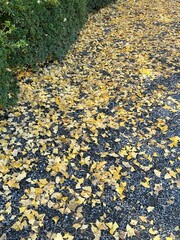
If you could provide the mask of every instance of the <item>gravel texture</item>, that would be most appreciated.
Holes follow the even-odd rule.
[[[18,74],[21,89],[20,100],[16,107],[7,111],[0,110],[0,127],[1,131],[0,150],[0,240],[8,240],[54,240],[68,239],[83,240],[114,240],[180,240],[180,201],[179,192],[180,182],[179,178],[180,168],[180,112],[179,35],[178,13],[179,5],[178,1],[156,0],[148,0],[130,1],[119,0],[114,4],[90,16],[79,37],[77,43],[72,46],[65,60],[44,65],[38,72],[23,71]]]

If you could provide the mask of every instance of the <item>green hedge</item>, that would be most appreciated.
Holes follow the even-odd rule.
[[[62,59],[73,42],[77,40],[78,33],[86,20],[88,12],[99,9],[99,8],[114,0],[99,0],[95,1],[85,0],[9,0],[0,0],[0,107],[6,108],[14,104],[17,100],[18,90],[17,82],[14,78],[12,71],[18,67],[28,66],[31,67],[51,59]]]
[[[4,49],[0,48],[0,107],[7,108],[8,106],[12,106],[16,103],[17,99],[17,95],[19,91],[19,88],[15,77],[8,67],[7,60],[7,54],[2,50]]]
[[[110,3],[112,3],[116,1],[117,0],[89,0],[88,3],[88,7],[90,11],[94,11],[95,9],[95,11],[99,10],[99,9],[104,7],[108,5]]]
[[[17,100],[17,95],[19,91],[18,85],[15,77],[9,64],[8,65],[8,60],[9,56],[12,51],[15,51],[15,48],[17,48],[19,44],[18,42],[15,44],[11,42],[11,45],[8,39],[9,33],[10,35],[14,28],[15,27],[10,24],[10,22],[5,22],[2,27],[1,25],[0,38],[0,107],[6,108],[15,104]]]

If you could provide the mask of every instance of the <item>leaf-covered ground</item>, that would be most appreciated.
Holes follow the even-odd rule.
[[[72,239],[81,240],[114,240],[132,239],[151,240],[179,240],[180,204],[179,192],[180,182],[178,175],[180,171],[180,114],[180,74],[178,74],[180,45],[178,32],[179,6],[178,0],[143,0],[135,1],[119,0],[116,4],[112,5],[89,17],[88,21],[81,33],[78,41],[72,48],[63,62],[46,65],[38,73],[26,72],[19,73],[21,92],[19,104],[7,114],[1,110],[1,123],[0,184],[0,240],[21,240],[25,239],[52,240]]]

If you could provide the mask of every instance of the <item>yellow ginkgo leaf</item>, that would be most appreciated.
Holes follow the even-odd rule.
[[[73,236],[68,233],[67,232],[64,236],[64,239],[71,240],[75,239],[74,238],[74,236]]]
[[[138,217],[142,220],[140,221],[147,222],[147,217],[145,216],[140,216]]]
[[[126,229],[128,237],[131,237],[135,235],[135,231],[134,228],[133,228],[128,224],[127,223]]]
[[[137,220],[131,219],[131,220],[130,224],[135,226],[138,222]]]
[[[63,240],[63,238],[61,234],[62,233],[57,233],[55,237],[54,236],[54,240]]]
[[[150,234],[154,235],[158,233],[158,231],[157,230],[153,230],[153,228],[150,228],[149,231]]]
[[[23,206],[19,208],[20,213],[23,213],[25,211],[27,207],[25,206]]]
[[[98,220],[96,220],[96,225],[99,230],[107,230],[107,225],[105,223]]]
[[[19,188],[19,183],[18,183],[14,181],[12,181],[11,179],[6,183],[9,187],[18,188]]]
[[[161,176],[161,172],[160,171],[155,169],[154,172],[157,177],[160,177]]]
[[[56,225],[59,219],[59,217],[57,216],[55,216],[52,218],[55,223]]]
[[[25,178],[27,173],[24,171],[22,173],[18,174],[17,178],[16,179],[17,182],[19,182],[23,179]]]
[[[120,195],[120,199],[122,200],[125,196],[124,194],[123,196],[124,189],[125,191],[126,183],[127,182],[121,182],[119,186],[119,184],[116,184],[116,190],[119,195]]]
[[[164,176],[165,179],[170,179],[171,177],[172,176],[168,173],[167,172]]]
[[[140,184],[146,188],[150,188],[149,181],[151,180],[149,178],[145,178],[146,181],[144,182],[141,181]]]
[[[3,221],[5,219],[3,215],[0,215],[0,221]]]
[[[152,69],[145,68],[141,68],[143,69],[140,69],[140,73],[144,75],[151,76],[153,72],[152,73]]]
[[[75,223],[74,225],[73,223],[73,228],[78,229],[81,227],[81,223]]]
[[[169,171],[169,175],[174,178],[176,178],[177,173],[174,171],[170,169]]]
[[[160,235],[156,235],[153,239],[154,240],[160,240]]]
[[[81,191],[81,196],[85,198],[89,198],[90,197],[92,192],[92,188],[90,186],[86,186],[85,188],[84,186],[82,193]]]
[[[110,233],[112,236],[118,227],[119,227],[117,223],[115,223],[117,222],[113,223],[110,229]]]
[[[122,158],[123,157],[128,155],[127,150],[123,149],[120,151],[119,150],[119,154]]]
[[[169,138],[172,142],[168,145],[171,147],[177,147],[178,145],[179,140],[180,142],[180,137],[176,136]]]
[[[136,158],[137,154],[137,153],[132,151],[131,153],[130,151],[127,157],[128,161],[129,160],[133,158]]]
[[[24,229],[23,228],[22,223],[19,221],[15,222],[12,226],[12,228],[16,230],[17,231]]]
[[[148,208],[147,206],[147,211],[150,212],[152,212],[154,209],[154,207],[150,206]]]
[[[0,240],[7,240],[7,236],[6,233],[4,233],[0,236]]]
[[[91,229],[94,234],[95,235],[99,233],[99,229],[95,226],[93,225],[92,224]]]
[[[10,170],[7,166],[0,162],[0,172],[4,174],[8,173]]]

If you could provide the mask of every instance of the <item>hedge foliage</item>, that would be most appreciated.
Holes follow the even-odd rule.
[[[104,7],[110,3],[113,2],[117,1],[115,0],[89,0],[88,3],[88,8],[90,11],[95,10],[96,11],[102,8],[103,7]]]
[[[0,107],[6,108],[15,104],[17,99],[18,91],[17,81],[13,75],[13,70],[19,67],[27,66],[32,67],[38,64],[51,59],[62,59],[73,42],[77,40],[78,33],[86,20],[88,12],[98,9],[115,0],[45,0],[0,0]]]

